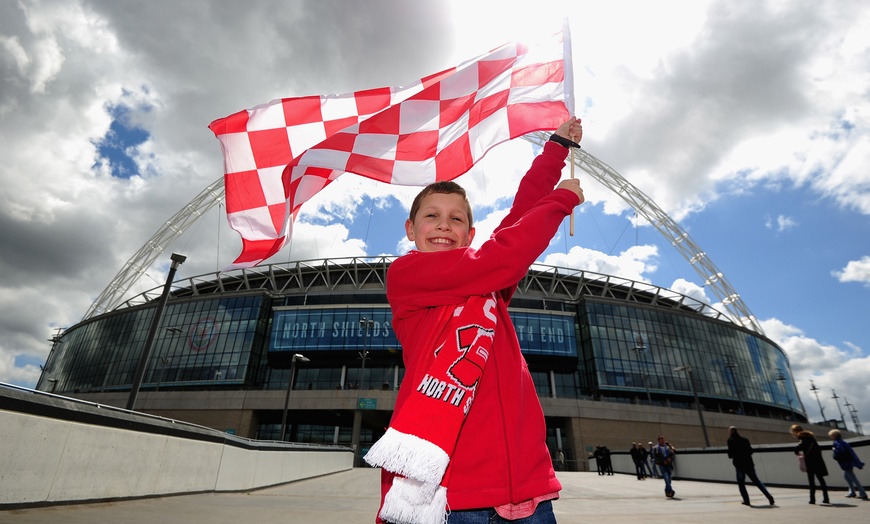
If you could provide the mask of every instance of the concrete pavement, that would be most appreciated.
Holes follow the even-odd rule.
[[[284,522],[296,524],[369,524],[373,522],[379,499],[379,469],[358,468],[353,470],[245,493],[198,494],[107,503],[74,505],[6,511],[0,511],[0,522],[7,524],[40,524],[44,523],[87,524],[107,522],[122,524],[182,523],[187,524],[257,524]],[[736,485],[674,480],[676,495],[673,499],[664,498],[662,481],[658,479],[639,480],[630,475],[600,476],[593,472],[563,472],[558,475],[563,484],[561,498],[553,503],[559,524],[635,522],[654,523],[708,523],[835,522],[841,524],[870,522],[870,502],[844,498],[845,491],[830,491],[832,505],[809,505],[807,489],[769,488],[776,501],[775,506],[769,506],[763,495],[753,486],[747,485],[753,506],[743,506]]]

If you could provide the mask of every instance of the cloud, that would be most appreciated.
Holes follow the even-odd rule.
[[[542,260],[544,264],[585,270],[642,282],[650,282],[645,273],[653,273],[657,268],[658,249],[656,246],[643,245],[631,247],[617,255],[609,255],[593,250],[577,246],[573,247],[566,253],[556,253],[548,255]]]
[[[815,395],[811,390],[811,383],[822,390],[819,394],[819,398],[825,411],[825,419],[839,418],[839,409],[843,409],[850,428],[854,427],[847,409],[841,404],[848,400],[857,411],[867,413],[870,408],[870,383],[866,378],[870,372],[870,356],[865,356],[860,348],[847,341],[843,342],[844,348],[821,342],[805,335],[801,329],[787,324],[778,319],[773,318],[760,322],[768,337],[782,347],[788,357],[790,364],[803,405],[812,420],[821,420],[821,413]],[[836,400],[831,398],[835,392],[840,398],[841,407],[837,409]]]
[[[0,2],[0,154],[0,181],[7,190],[0,192],[0,273],[0,303],[6,313],[0,323],[0,380],[34,385],[38,371],[24,362],[45,361],[53,328],[74,325],[124,264],[176,213],[222,174],[220,147],[206,127],[214,119],[283,96],[341,92],[386,85],[402,85],[449,66],[445,57],[452,52],[450,14],[439,2],[373,1],[360,10],[318,1],[300,2],[262,1],[246,4],[197,0],[181,3],[157,0],[146,4],[105,1],[79,2]],[[239,236],[227,227],[222,207],[216,205],[169,248],[189,256],[179,274],[198,275],[221,270],[240,252]],[[333,219],[317,222],[302,217],[292,246],[278,257],[297,259],[365,254],[364,241],[351,237],[338,211]],[[100,157],[97,144],[109,135],[118,115],[112,108],[125,108],[124,122],[149,138],[123,151],[138,172],[122,179],[112,176],[112,167]],[[165,279],[167,252],[138,281],[129,296],[162,285]]]
[[[767,2],[750,5],[713,1],[706,10],[701,29],[683,46],[660,53],[656,66],[650,70],[623,63],[618,70],[594,70],[587,82],[577,81],[579,91],[606,83],[612,91],[611,96],[596,98],[586,128],[588,149],[608,162],[679,222],[725,194],[738,193],[760,184],[789,182],[794,185],[809,184],[820,197],[834,198],[839,204],[863,211],[870,200],[867,181],[867,119],[859,117],[870,110],[865,88],[870,82],[870,30],[870,18],[859,2],[845,2],[842,11],[827,3],[791,2]],[[600,115],[623,115],[602,128],[595,124]]]
[[[707,296],[704,288],[686,280],[682,279],[678,279],[668,288],[679,293],[693,298],[704,304],[710,305],[711,301]],[[715,305],[719,311],[724,311],[720,304]]]
[[[850,282],[860,282],[870,286],[870,256],[865,256],[859,260],[849,261],[843,269],[832,271],[832,275],[837,278],[839,282],[843,283]]]
[[[788,229],[790,229],[798,225],[798,222],[793,218],[782,215],[778,215],[774,221],[770,216],[766,216],[765,227],[768,229],[774,229],[778,232],[782,232]]]

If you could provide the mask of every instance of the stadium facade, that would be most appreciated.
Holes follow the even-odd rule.
[[[398,387],[404,378],[401,350],[391,326],[391,313],[385,294],[385,275],[393,256],[292,262],[176,280],[163,310],[135,409],[212,427],[250,438],[279,440],[286,417],[286,440],[347,444],[364,453],[388,425]],[[583,469],[588,451],[602,442],[615,449],[666,432],[685,447],[710,445],[707,430],[735,424],[754,432],[753,442],[780,442],[790,421],[807,422],[785,352],[768,338],[733,321],[728,315],[690,297],[650,284],[584,271],[535,264],[520,283],[509,310],[547,418],[548,443],[555,457],[560,448],[574,468]],[[36,389],[122,408],[129,395],[162,289],[156,289],[133,298],[112,311],[87,318],[56,336]]]

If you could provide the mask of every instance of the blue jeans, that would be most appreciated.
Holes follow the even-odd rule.
[[[493,508],[474,510],[451,511],[448,517],[448,524],[556,524],[556,520],[554,515],[551,501],[545,501],[538,504],[534,514],[529,517],[517,520],[506,520],[500,517]]]
[[[665,484],[665,493],[667,494],[673,491],[671,484],[672,475],[673,469],[673,465],[659,465],[661,475],[664,480]]]
[[[857,495],[863,498],[867,496],[865,491],[859,480],[857,478],[853,470],[844,470],[844,477],[847,483],[849,490],[849,495],[855,495],[857,491]]]

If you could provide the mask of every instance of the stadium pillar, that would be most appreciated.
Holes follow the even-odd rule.
[[[352,448],[354,451],[354,467],[359,467],[363,466],[361,452],[360,440],[362,419],[362,413],[360,409],[355,409],[354,413],[352,433]]]

